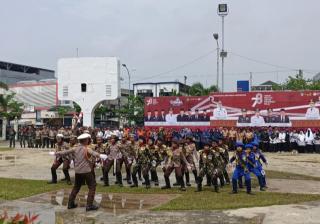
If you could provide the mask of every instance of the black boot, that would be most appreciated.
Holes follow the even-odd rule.
[[[186,181],[186,186],[191,186],[190,181],[190,177],[189,172],[187,172],[185,173]]]
[[[103,175],[104,181],[104,186],[109,186],[109,182],[108,173],[106,173]]]
[[[211,181],[212,183],[211,179],[212,178],[208,175],[206,175],[207,182],[206,186],[211,186]]]
[[[155,186],[159,186],[159,182],[158,177],[156,170],[153,172],[151,172],[155,174],[153,174],[154,176],[154,180]]]
[[[123,187],[122,179],[122,175],[121,172],[119,172],[116,174],[117,182],[119,187]]]
[[[131,179],[131,175],[130,170],[128,171],[127,169],[127,174],[126,181],[127,179],[127,184],[131,185],[132,183]]]
[[[183,177],[182,175],[180,178],[179,176],[180,182],[179,180],[180,183],[180,187],[181,185],[180,190],[182,191],[186,191],[185,184]]]
[[[139,181],[142,181],[142,176],[141,167],[140,169],[139,167],[138,172]]]
[[[138,183],[137,176],[133,174],[132,175],[133,184],[129,187],[133,187],[131,188],[135,187],[138,187]]]
[[[195,182],[197,183],[198,178],[197,174],[197,170],[193,170],[192,173],[193,171]]]
[[[180,185],[178,179],[177,175],[175,173],[175,177],[176,181],[177,182],[173,183],[173,186],[179,186]]]
[[[144,175],[145,182],[146,184],[146,188],[149,189],[150,188],[150,184],[149,175],[147,174],[148,175]]]
[[[68,169],[63,169],[63,172],[65,176],[65,180],[66,180],[68,185],[69,185],[73,184],[71,183],[71,179],[69,174]]]
[[[236,179],[232,179],[232,193],[236,194],[237,192],[238,194],[237,185],[237,180]]]
[[[169,177],[166,177],[165,175],[164,180],[165,178],[165,183],[166,185],[160,188],[163,189],[170,189],[171,188],[170,183]]]
[[[260,191],[265,191],[263,180],[263,176],[262,175],[258,177],[259,185],[260,187]]]
[[[86,206],[86,211],[94,211],[99,209],[99,207],[95,205],[90,205],[92,206]]]
[[[217,178],[216,177],[214,178],[213,179],[212,183],[214,187],[214,191],[218,193],[219,193],[219,190]]]
[[[223,173],[226,184],[229,185],[230,183],[230,179],[228,174],[225,168]]]
[[[51,168],[52,180],[47,183],[50,184],[57,184],[57,178],[56,169],[52,168]]]
[[[197,181],[197,188],[196,192],[198,192],[202,191],[202,178],[198,178]]]
[[[223,175],[220,175],[219,177],[221,188],[224,187],[225,183]]]
[[[77,208],[77,203],[76,205],[74,201],[72,202],[69,201],[68,203],[68,207],[66,208],[71,209]]]
[[[247,194],[253,194],[251,190],[251,180],[250,179],[245,181],[247,190]]]
[[[238,185],[241,190],[243,187],[243,179],[244,178],[240,177],[238,179]]]

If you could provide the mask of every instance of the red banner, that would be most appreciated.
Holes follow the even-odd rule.
[[[208,96],[195,97],[181,96],[150,98],[145,98],[145,126],[168,126],[172,127],[177,126],[216,126],[221,120],[233,122],[237,126],[294,126],[296,120],[319,120],[320,91],[276,91],[274,92],[241,92],[219,93],[214,93]]]

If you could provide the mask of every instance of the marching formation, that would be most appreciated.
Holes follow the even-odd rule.
[[[234,166],[232,178],[232,193],[238,193],[238,187],[242,189],[245,184],[248,194],[252,194],[251,189],[251,180],[250,173],[253,173],[257,178],[260,186],[260,190],[264,191],[266,187],[265,174],[262,163],[267,164],[266,159],[258,147],[258,143],[254,141],[244,145],[242,142],[237,142],[235,152],[229,152],[228,143],[222,136],[217,138],[213,137],[204,142],[202,148],[198,151],[193,136],[185,136],[182,138],[173,138],[169,141],[164,141],[160,138],[154,139],[143,136],[139,136],[137,141],[134,134],[129,134],[120,138],[114,134],[104,140],[103,135],[98,133],[93,139],[88,130],[84,130],[79,136],[71,135],[68,140],[69,143],[65,142],[63,134],[59,133],[56,137],[55,151],[49,153],[56,156],[51,168],[52,180],[48,183],[53,184],[57,183],[57,168],[62,165],[62,169],[65,176],[64,180],[71,184],[69,169],[73,162],[75,170],[75,185],[70,197],[69,208],[75,207],[74,201],[75,195],[79,192],[81,185],[85,182],[89,187],[88,206],[88,210],[94,209],[92,195],[95,191],[96,181],[95,169],[101,167],[103,175],[101,179],[106,187],[110,186],[109,175],[115,175],[116,179],[116,183],[119,187],[123,186],[124,179],[132,188],[142,186],[149,189],[153,182],[155,186],[159,186],[159,179],[157,170],[162,169],[165,182],[161,189],[170,189],[171,185],[169,177],[174,170],[176,181],[172,186],[179,186],[182,191],[186,191],[186,186],[191,186],[190,181],[190,173],[193,174],[197,189],[197,191],[202,191],[202,183],[204,178],[206,178],[208,186],[212,186],[215,192],[219,192],[219,188],[231,183],[228,172]],[[139,182],[143,181],[140,186]],[[123,166],[125,171],[122,171]],[[243,177],[245,181],[243,184]]]

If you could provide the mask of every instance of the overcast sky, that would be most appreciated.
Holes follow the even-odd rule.
[[[76,48],[79,48],[79,56],[116,56],[132,70],[132,81],[182,81],[185,74],[188,78],[188,85],[200,80],[206,86],[216,83],[216,43],[212,36],[213,32],[218,32],[221,38],[221,19],[217,14],[217,6],[220,1],[211,0],[52,0],[0,0],[1,4],[0,13],[0,25],[1,29],[0,42],[0,60],[7,61],[52,69],[56,69],[57,58],[76,56]],[[320,71],[320,46],[319,42],[320,0],[234,0],[225,2],[229,4],[229,14],[225,19],[225,49],[230,53],[225,61],[225,90],[236,90],[236,80],[249,79],[249,72],[253,72],[253,85],[269,79],[282,82],[288,75],[297,73],[293,69],[304,69],[308,78]],[[122,85],[126,85],[127,76],[123,69],[121,74],[125,79]]]

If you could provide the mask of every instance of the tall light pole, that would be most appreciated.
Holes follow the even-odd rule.
[[[224,17],[228,15],[228,8],[227,4],[219,4],[218,7],[218,15],[222,17],[222,49],[220,55],[222,62],[222,66],[221,70],[222,76],[222,93],[224,90],[224,58],[227,57],[227,52],[224,51]]]
[[[126,69],[128,76],[129,80],[127,81],[129,82],[128,86],[129,94],[129,98],[131,95],[131,77],[130,72],[126,65],[127,64],[122,64],[122,66]]]
[[[219,44],[218,40],[219,36],[217,33],[214,33],[213,36],[216,41],[217,47],[217,69],[216,80],[216,84],[218,90],[219,88],[219,57],[220,51]]]
[[[131,77],[130,72],[127,66],[125,65],[127,64],[122,64],[122,66],[126,69],[128,76],[129,80],[127,81],[129,81],[128,88],[129,91],[128,96],[128,113],[130,113],[130,105],[131,89]],[[129,116],[128,120],[129,126],[131,125],[131,121]]]

